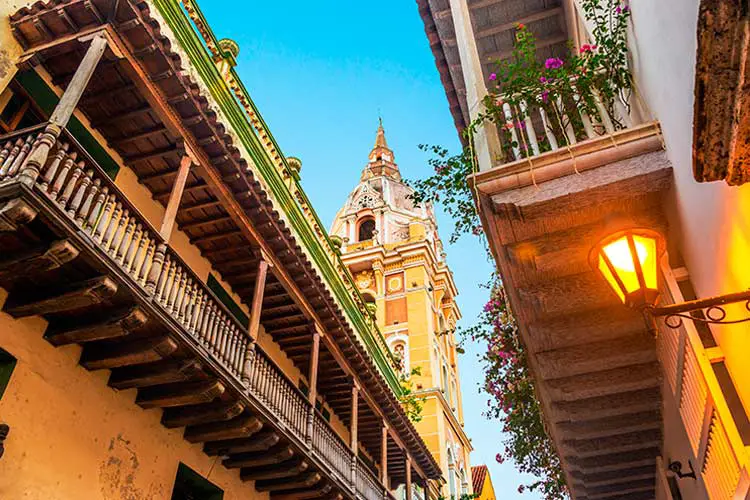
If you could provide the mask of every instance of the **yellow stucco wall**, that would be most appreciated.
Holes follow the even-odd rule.
[[[214,459],[203,454],[201,445],[189,443],[182,438],[183,429],[166,429],[160,424],[161,410],[144,410],[135,404],[136,390],[116,391],[107,386],[108,370],[89,372],[78,365],[80,346],[55,348],[42,338],[47,323],[39,317],[16,320],[0,312],[0,346],[19,360],[0,403],[0,421],[9,424],[11,431],[5,444],[6,452],[0,462],[0,498],[36,500],[164,500],[170,498],[178,466],[182,462],[225,491],[224,500],[264,499],[269,496],[255,491],[252,484],[242,482],[237,471],[229,471]],[[6,292],[0,289],[0,305],[6,300]]]
[[[474,492],[478,495],[477,500],[496,500],[496,498],[493,483],[492,485],[491,477],[489,473],[487,473],[481,492]]]

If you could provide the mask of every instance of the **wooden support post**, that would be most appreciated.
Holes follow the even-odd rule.
[[[181,200],[188,175],[193,164],[193,160],[190,156],[186,155],[182,157],[179,168],[169,199],[164,215],[160,231],[162,238],[168,243],[174,226],[177,213]]]
[[[359,387],[355,381],[352,387],[351,412],[351,427],[350,431],[351,437],[352,463],[351,462],[352,480],[352,484],[355,489],[356,487],[356,473],[358,458],[358,417],[359,395]]]
[[[388,438],[389,430],[388,426],[384,421],[381,428],[381,434],[382,432],[381,441],[381,482],[385,487],[387,491],[390,487],[388,479]]]
[[[243,367],[242,381],[245,386],[249,387],[255,356],[255,344],[257,341],[260,325],[260,319],[268,269],[270,264],[261,256],[258,266],[258,270],[255,281],[255,285],[251,307],[250,321],[248,329],[250,339],[245,353]]]
[[[29,155],[24,164],[19,175],[19,181],[29,186],[34,184],[47,160],[50,150],[54,144],[71,117],[108,44],[107,38],[101,33],[92,36],[91,43],[84,57],[59,102],[53,111],[48,124],[35,145],[33,152]]]
[[[309,447],[312,443],[313,428],[315,407],[317,396],[317,384],[319,359],[320,337],[320,333],[317,329],[313,332],[312,343],[312,350],[308,378],[310,385],[308,399],[309,403],[307,419],[307,423],[306,442]]]
[[[407,451],[405,454],[406,484],[405,482],[405,500],[413,500],[412,483],[411,468],[412,470],[412,460],[410,455]]]

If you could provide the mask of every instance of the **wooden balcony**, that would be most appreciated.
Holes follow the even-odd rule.
[[[582,123],[589,124],[566,138],[572,143],[567,147],[559,137],[550,151],[541,151],[538,143],[526,142],[528,149],[506,149],[492,169],[479,172],[473,178],[481,207],[480,214],[494,256],[500,270],[529,358],[544,416],[566,472],[573,499],[642,498],[653,498],[655,487],[655,461],[661,445],[659,374],[655,343],[639,313],[625,308],[587,262],[590,251],[614,218],[667,233],[667,226],[661,202],[671,182],[671,168],[662,147],[658,123],[630,123],[620,130],[598,125],[589,117],[580,116]],[[513,129],[519,144],[545,134],[538,126],[545,116],[523,118],[524,127]],[[507,120],[517,122],[513,109]],[[546,140],[553,142],[552,130]]]
[[[4,310],[15,317],[42,315],[49,323],[45,338],[56,347],[76,343],[84,346],[80,364],[88,370],[111,369],[109,385],[117,390],[138,388],[137,404],[144,408],[164,408],[162,423],[168,428],[185,427],[184,439],[203,444],[206,454],[224,456],[224,466],[239,469],[243,479],[256,481],[256,488],[282,496],[312,488],[370,500],[389,498],[390,493],[359,459],[304,395],[251,338],[247,330],[201,280],[188,267],[71,136],[66,133],[57,142],[37,181],[31,187],[20,182],[23,164],[39,138],[43,125],[0,137],[0,193],[2,218],[0,284],[10,292]]]
[[[386,487],[441,478],[439,467],[400,406],[392,357],[350,289],[357,289],[330,247],[299,185],[289,180],[283,159],[237,80],[223,81],[192,21],[177,2],[95,1],[54,4],[37,3],[11,16],[11,29],[24,51],[18,63],[34,84],[28,87],[16,79],[12,84],[47,123],[0,138],[0,244],[4,257],[0,285],[10,292],[5,311],[17,316],[42,315],[49,323],[47,338],[56,345],[82,344],[81,364],[89,370],[111,369],[110,384],[115,389],[138,388],[136,403],[145,408],[164,408],[163,425],[185,429],[185,440],[204,443],[206,454],[224,457],[224,466],[239,469],[241,476],[275,497],[375,498],[366,478],[377,478],[378,499],[389,495]],[[198,262],[225,281],[222,286],[248,307],[249,313],[242,321],[190,267]],[[125,195],[112,180],[114,171],[124,167],[133,181]],[[335,417],[332,425],[314,407],[321,404]],[[299,389],[289,374],[308,382],[307,393]],[[106,173],[94,159],[110,158]],[[172,31],[159,29],[160,23],[168,23]],[[149,15],[157,5],[161,16]]]

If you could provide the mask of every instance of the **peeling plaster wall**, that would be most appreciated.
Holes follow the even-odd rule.
[[[213,458],[205,455],[200,444],[190,444],[182,438],[183,429],[166,429],[160,424],[161,410],[144,410],[134,404],[136,390],[116,391],[107,386],[108,370],[89,372],[78,365],[80,348],[76,345],[56,349],[42,338],[46,323],[39,317],[16,320],[0,312],[0,346],[19,359],[7,389],[0,402],[0,421],[10,425],[11,430],[5,445],[6,451],[0,462],[0,499],[51,500],[83,499],[88,500],[164,500],[170,498],[178,466],[182,462],[224,490],[224,500],[268,499],[268,495],[256,492],[252,483],[241,482],[238,471],[229,471]],[[0,304],[4,303],[7,293],[0,289]]]
[[[692,149],[694,86],[697,43],[696,36],[699,0],[631,0],[633,33],[630,38],[634,72],[640,92],[662,125],[668,156],[674,167],[674,190],[666,202],[672,231],[671,239],[678,243],[698,296],[705,297],[748,289],[750,281],[750,185],[730,187],[723,182],[699,183],[694,180],[692,172]],[[750,350],[750,328],[745,324],[714,329],[715,336],[726,357],[726,363],[746,409],[750,409],[750,366],[747,362],[747,354]],[[742,315],[741,305],[730,310],[730,314]]]

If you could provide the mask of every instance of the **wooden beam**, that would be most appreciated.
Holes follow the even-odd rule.
[[[45,337],[50,343],[56,346],[88,342],[125,336],[144,325],[149,318],[141,308],[136,306],[118,313],[109,313],[103,317],[77,319],[67,322],[55,322],[47,330]]]
[[[248,414],[244,414],[227,421],[222,421],[188,426],[185,430],[184,436],[186,440],[192,443],[232,439],[248,438],[260,431],[263,425],[258,418]]]
[[[405,473],[406,477],[405,482],[405,500],[412,500],[413,496],[412,485],[412,460],[410,454],[407,452],[405,455]]]
[[[175,223],[176,215],[184,192],[185,184],[193,162],[189,155],[184,155],[181,160],[177,176],[175,180],[163,218],[160,233],[165,242],[169,242]]]
[[[271,500],[309,500],[313,499],[320,500],[341,500],[342,497],[340,493],[331,493],[333,486],[327,482],[324,484],[318,484],[313,488],[298,488],[294,490],[286,491],[279,493],[271,493]]]
[[[186,359],[180,360],[169,359],[146,364],[113,369],[108,382],[110,387],[120,390],[145,387],[191,380],[202,373],[202,366],[196,359]]]
[[[115,294],[118,288],[116,283],[108,277],[104,276],[73,285],[66,291],[56,293],[51,296],[41,297],[24,297],[16,298],[12,294],[4,306],[4,311],[16,318],[23,317],[48,314],[73,310],[101,303]]]
[[[266,431],[261,431],[250,439],[234,439],[209,442],[204,445],[204,452],[210,456],[222,456],[246,453],[251,453],[264,452],[276,446],[280,441],[280,435],[276,432],[270,429]]]
[[[241,414],[245,409],[245,404],[239,400],[219,403],[215,402],[172,408],[166,409],[162,416],[162,424],[168,428],[175,428],[229,420]]]
[[[563,7],[559,6],[557,7],[549,8],[534,12],[514,21],[493,26],[485,29],[476,31],[475,36],[476,39],[483,38],[497,34],[511,29],[515,29],[519,24],[527,25],[531,23],[547,19],[551,17],[560,16],[561,18],[564,14]]]
[[[157,149],[144,153],[128,156],[124,158],[125,162],[129,164],[137,163],[153,159],[158,158],[174,153],[179,150],[176,145],[171,145],[166,147]]]
[[[271,448],[260,452],[251,452],[234,455],[223,461],[224,466],[230,469],[237,468],[241,468],[256,467],[279,463],[283,462],[290,459],[294,456],[294,451],[288,444],[282,443]]]
[[[192,229],[201,229],[204,227],[219,223],[225,222],[234,220],[228,216],[222,217],[214,217],[210,219],[206,220],[200,220],[181,225],[180,228],[184,231]]]
[[[270,465],[247,470],[242,472],[241,477],[242,481],[253,481],[288,478],[297,476],[309,469],[309,463],[301,459],[292,459],[278,464]]]
[[[255,489],[262,492],[269,491],[282,491],[293,490],[299,488],[309,488],[320,482],[322,476],[318,473],[308,473],[292,480],[286,479],[277,479],[256,481],[255,485]]]
[[[53,242],[48,248],[41,248],[14,255],[4,255],[0,262],[0,277],[23,276],[27,278],[32,275],[49,271],[63,266],[77,257],[80,252],[69,240],[60,240]]]
[[[191,240],[194,244],[211,242],[235,236],[241,236],[242,232],[239,230],[231,230],[218,233],[214,233],[198,237]]]
[[[90,345],[85,346],[79,363],[88,370],[107,369],[146,363],[162,360],[177,350],[177,342],[166,336],[162,336],[135,340],[113,346]]]
[[[221,382],[217,380],[209,380],[207,381],[197,381],[166,384],[155,386],[140,390],[136,399],[136,403],[144,409],[155,408],[161,408],[190,405],[212,401],[223,394],[225,390],[225,385]]]
[[[381,483],[387,487],[385,488],[389,488],[388,471],[388,426],[384,421],[381,428],[381,479]]]

